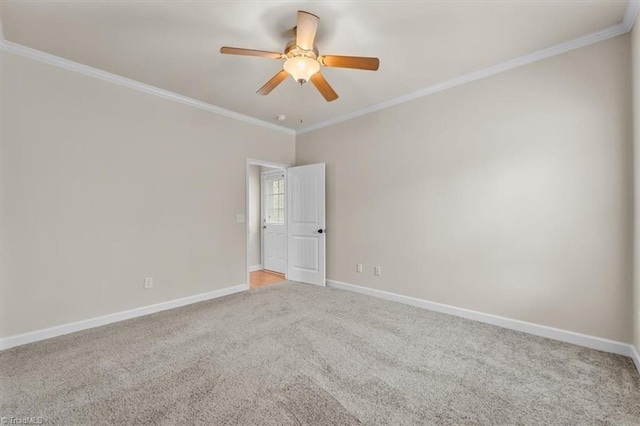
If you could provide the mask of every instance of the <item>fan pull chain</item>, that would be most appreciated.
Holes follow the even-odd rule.
[[[303,123],[304,121],[304,100],[303,93],[304,95],[303,88],[304,81],[300,80],[300,89],[301,87],[300,94],[301,109],[300,110],[301,114],[300,119],[300,123]]]

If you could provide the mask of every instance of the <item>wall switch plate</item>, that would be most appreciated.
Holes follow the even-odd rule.
[[[153,278],[151,277],[146,277],[144,280],[144,289],[149,289],[153,288]]]
[[[245,215],[243,214],[237,214],[236,217],[237,223],[244,223],[245,221]]]
[[[381,267],[379,266],[374,266],[374,275],[377,276],[381,276]]]
[[[357,263],[356,266],[356,272],[358,273],[362,273],[363,269],[363,265],[361,263]]]

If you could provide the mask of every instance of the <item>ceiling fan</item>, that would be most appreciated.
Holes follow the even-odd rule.
[[[308,12],[298,11],[297,15],[296,38],[287,44],[283,53],[230,47],[222,47],[219,51],[223,54],[228,54],[263,57],[265,58],[283,60],[283,69],[279,72],[256,92],[261,95],[267,95],[290,75],[300,84],[310,81],[329,103],[339,97],[320,72],[320,66],[358,69],[376,71],[379,67],[379,58],[326,55],[320,55],[318,50],[314,43],[316,33],[319,21],[318,17]]]

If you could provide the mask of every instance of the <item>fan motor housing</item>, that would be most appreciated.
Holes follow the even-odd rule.
[[[290,58],[292,57],[303,56],[309,57],[315,60],[317,60],[319,56],[319,52],[315,44],[313,50],[307,50],[301,49],[296,43],[295,39],[286,44],[284,51],[285,55]]]

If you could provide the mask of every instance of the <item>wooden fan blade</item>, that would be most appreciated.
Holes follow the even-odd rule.
[[[281,70],[256,92],[259,94],[262,95],[267,95],[288,77],[289,75],[285,70]]]
[[[337,56],[329,55],[321,57],[321,63],[326,66],[331,67],[349,68],[356,69],[376,71],[379,67],[379,58],[344,56]]]
[[[307,50],[313,50],[315,37],[319,21],[318,17],[310,13],[302,11],[298,11],[297,16],[296,45],[302,49]]]
[[[322,74],[318,72],[311,77],[311,83],[315,86],[325,99],[328,102],[334,101],[338,98],[338,94],[334,90],[329,84]]]
[[[230,54],[248,56],[262,57],[266,58],[275,59],[281,59],[283,56],[283,54],[275,52],[257,50],[240,48],[230,47],[225,46],[220,48],[220,53],[225,54]]]

